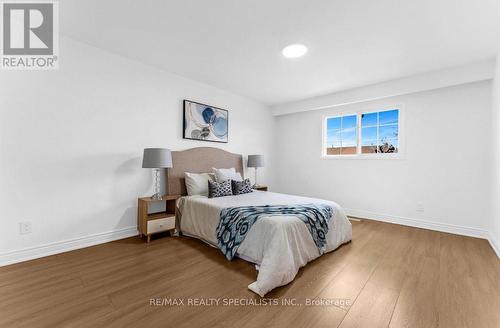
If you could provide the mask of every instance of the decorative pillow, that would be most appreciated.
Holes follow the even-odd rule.
[[[208,196],[208,181],[213,181],[214,179],[211,173],[193,173],[185,172],[185,183],[188,195],[190,196],[195,195],[201,195]]]
[[[244,194],[252,192],[252,188],[251,184],[250,179],[246,179],[242,181],[237,181],[233,180],[231,181],[232,187],[232,191],[233,195],[234,195]]]
[[[232,195],[232,191],[231,180],[227,180],[222,182],[217,182],[209,180],[208,181],[208,198],[220,197],[224,196],[228,196]]]
[[[235,168],[226,169],[222,169],[212,168],[213,171],[215,175],[215,181],[220,182],[222,182],[228,180],[243,181],[242,177],[240,173],[236,172]]]

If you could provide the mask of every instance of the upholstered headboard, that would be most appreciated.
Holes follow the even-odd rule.
[[[167,170],[167,195],[186,195],[185,179],[184,172],[199,173],[207,173],[212,172],[212,168],[235,168],[243,177],[243,162],[242,155],[238,154],[234,154],[218,148],[208,147],[198,147],[180,151],[172,151],[172,157],[173,167]]]

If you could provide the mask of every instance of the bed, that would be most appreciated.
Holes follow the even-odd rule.
[[[184,180],[184,172],[202,173],[211,171],[211,167],[224,168],[234,168],[243,175],[243,163],[241,155],[233,154],[217,148],[202,147],[181,151],[172,152],[173,167],[167,170],[168,182],[167,189],[169,194],[178,194],[182,195],[177,204],[177,230],[183,235],[199,239],[214,247],[218,247],[217,232],[222,209],[246,206],[319,204],[327,205],[333,209],[333,214],[328,223],[328,230],[324,252],[320,252],[305,223],[296,216],[292,215],[266,216],[262,217],[254,223],[239,246],[236,256],[255,264],[258,271],[257,280],[247,287],[262,297],[274,288],[290,283],[295,277],[300,267],[320,256],[334,250],[352,239],[352,228],[342,208],[334,202],[311,198],[261,191],[254,191],[248,194],[211,198],[199,195],[187,196]]]

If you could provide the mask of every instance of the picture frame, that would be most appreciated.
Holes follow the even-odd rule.
[[[222,143],[228,143],[228,138],[229,114],[228,110],[213,106],[185,99],[183,102],[183,139]]]

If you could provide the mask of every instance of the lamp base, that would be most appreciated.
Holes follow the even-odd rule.
[[[164,195],[163,195],[159,193],[156,193],[152,195],[151,198],[151,199],[156,200],[162,200]]]
[[[151,196],[151,199],[156,200],[162,200],[163,196],[160,192],[160,170],[161,169],[158,168],[154,169],[154,189],[155,193]]]

